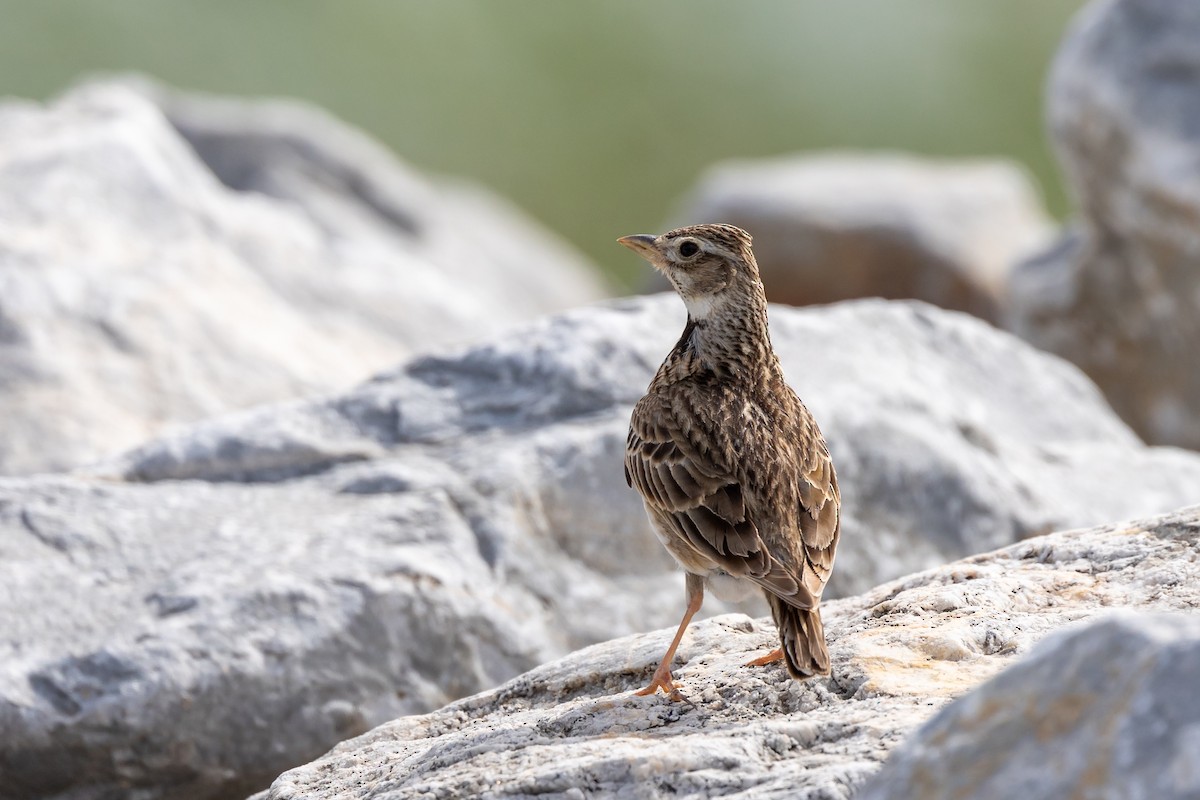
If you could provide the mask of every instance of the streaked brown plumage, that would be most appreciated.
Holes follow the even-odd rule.
[[[755,586],[764,590],[780,633],[781,650],[749,663],[756,665],[784,659],[791,676],[801,679],[830,672],[819,608],[820,595],[830,576],[839,535],[839,488],[826,444],[812,416],[787,384],[769,338],[766,301],[748,233],[730,225],[696,225],[657,236],[630,235],[617,240],[640,254],[666,275],[687,306],[689,318],[679,341],[665,360],[632,415],[625,460],[626,481],[642,495],[649,518],[664,546],[687,573],[688,607],[672,644],[644,694],[662,690],[678,698],[669,666],[688,623],[701,604],[705,585],[722,598],[737,599]]]

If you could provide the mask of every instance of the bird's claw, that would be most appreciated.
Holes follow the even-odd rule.
[[[664,670],[661,666],[654,674],[650,683],[644,688],[636,692],[635,696],[648,696],[653,695],[660,689],[673,701],[682,701],[686,698],[675,684],[669,669]]]
[[[744,666],[749,667],[757,667],[775,663],[784,659],[784,654],[782,648],[777,648],[764,656],[757,658],[745,663]]]

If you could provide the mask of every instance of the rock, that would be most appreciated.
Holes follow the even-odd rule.
[[[1200,456],[1170,449],[1146,449],[1106,406],[1097,391],[1075,370],[977,321],[919,304],[864,301],[801,313],[775,307],[771,332],[786,372],[829,438],[843,490],[846,534],[830,591],[836,595],[861,592],[888,578],[1055,529],[1162,512],[1192,500],[1200,472]],[[539,510],[561,503],[566,512],[547,522],[552,529],[573,524],[583,507],[608,540],[644,523],[642,507],[620,478],[628,414],[683,326],[684,312],[676,297],[663,294],[570,312],[461,354],[419,359],[340,398],[259,409],[200,425],[144,445],[102,468],[104,474],[131,480],[274,480],[321,470],[345,461],[371,460],[405,445],[452,445],[455,470],[488,473],[488,487],[516,487],[516,495],[554,493],[554,501],[538,500]],[[495,470],[464,443],[483,447],[501,464]],[[474,443],[475,433],[503,434]],[[510,476],[523,471],[528,483]]]
[[[680,223],[729,221],[753,234],[755,250],[770,300],[793,305],[810,305],[860,297],[915,298],[995,322],[1002,317],[1009,271],[1017,261],[1045,244],[1051,225],[1027,174],[1015,165],[1002,161],[936,161],[892,154],[828,154],[720,164],[705,176],[685,204]]]
[[[678,298],[664,295],[612,302],[547,318],[459,353],[420,357],[345,394],[239,412],[168,435],[87,472],[0,481],[0,773],[21,797],[100,798],[122,786],[144,798],[214,798],[247,793],[345,738],[400,715],[424,712],[492,686],[559,655],[602,640],[676,623],[682,610],[682,580],[650,531],[636,494],[624,484],[621,467],[629,411],[684,323]],[[884,579],[1042,531],[1170,509],[1190,500],[1200,482],[1200,455],[1142,446],[1076,369],[972,318],[917,303],[862,301],[804,311],[773,307],[771,328],[786,371],[827,432],[840,475],[846,512],[843,545],[828,596],[861,591]],[[709,597],[706,613],[730,610]],[[647,638],[645,663],[660,637]]]
[[[294,101],[265,100],[251,101],[176,91],[142,80],[133,84],[159,105],[168,120],[221,182],[235,191],[264,194],[297,208],[330,238],[392,241],[406,250],[415,250],[436,267],[439,277],[455,294],[470,286],[469,300],[484,319],[466,318],[452,322],[469,327],[457,339],[475,338],[496,328],[494,321],[509,322],[579,305],[605,295],[597,268],[506,200],[468,182],[442,179],[435,182],[406,166],[380,144],[318,108]],[[380,322],[404,324],[393,317],[416,309],[392,307]],[[418,330],[412,329],[418,351],[427,347]],[[414,299],[403,297],[406,306],[415,305]]]
[[[914,739],[942,749],[950,761],[905,744],[864,798],[1068,797],[1069,781],[1054,782],[1044,766],[1061,755],[1073,775],[1099,760],[1091,797],[1193,797],[1196,784],[1194,723],[1199,710],[1192,687],[1200,659],[1200,628],[1195,619],[1140,627],[1132,622],[1103,622],[1022,658],[1032,644],[1053,631],[1076,626],[1116,605],[1139,609],[1192,610],[1200,601],[1194,558],[1200,547],[1199,507],[1139,524],[1048,535],[881,586],[862,596],[829,603],[825,614],[833,666],[832,678],[797,683],[779,665],[748,669],[743,663],[775,645],[773,626],[735,614],[697,623],[683,641],[676,669],[688,702],[632,695],[645,683],[672,633],[669,629],[596,645],[430,714],[399,719],[339,745],[326,756],[282,775],[257,800],[429,797],[550,798],[652,796],[849,799],[907,733],[951,699],[1009,666],[985,688],[949,707]],[[1164,771],[1154,783],[1175,786],[1174,792],[1135,794],[1119,788],[1148,785],[1155,767]],[[995,792],[976,794],[970,781],[981,774]],[[1075,735],[1066,753],[1053,748],[1069,731]],[[1059,793],[1026,792],[1057,785]],[[1115,730],[1088,725],[1113,720]],[[1089,741],[1105,749],[1087,752]]]
[[[1075,363],[1097,382],[1119,414],[1150,442],[1200,449],[1200,370],[1193,368],[1200,339],[1200,236],[1200,109],[1193,101],[1200,89],[1200,5],[1162,0],[1110,0],[1092,3],[1081,12],[1063,42],[1050,74],[1047,104],[1050,133],[1068,185],[1078,204],[1079,220],[1052,251],[1017,269],[1012,278],[1013,309],[1009,325],[1026,339]]]
[[[1195,689],[1200,667],[1200,619],[1191,608],[1188,615],[1123,614],[1048,638],[1027,658],[943,710],[895,752],[859,800],[902,798],[997,800],[1015,797],[1038,800],[1083,796],[1102,799],[1151,798],[1186,800],[1200,796],[1200,698]],[[1167,572],[1190,581],[1185,562]]]
[[[173,425],[256,404],[345,388],[402,357],[492,333],[513,322],[601,297],[599,281],[582,260],[511,209],[476,189],[436,185],[411,171],[366,137],[315,110],[289,104],[203,101],[116,81],[78,88],[47,106],[9,101],[0,108],[0,415],[7,422],[0,443],[0,475],[56,470],[123,451]]]

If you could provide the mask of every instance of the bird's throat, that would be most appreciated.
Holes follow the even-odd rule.
[[[689,305],[689,317],[676,347],[676,353],[690,362],[697,368],[720,375],[735,376],[757,375],[775,362],[767,328],[765,308],[734,309],[727,306],[700,318],[693,315]]]
[[[688,314],[690,320],[704,321],[714,314],[720,303],[714,295],[707,294],[699,297],[689,298],[684,297],[684,301]]]

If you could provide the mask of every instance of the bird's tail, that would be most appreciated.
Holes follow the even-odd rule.
[[[797,681],[830,673],[830,659],[826,644],[819,608],[807,610],[793,607],[774,596],[768,595],[774,619],[779,631],[781,646],[789,672]]]

